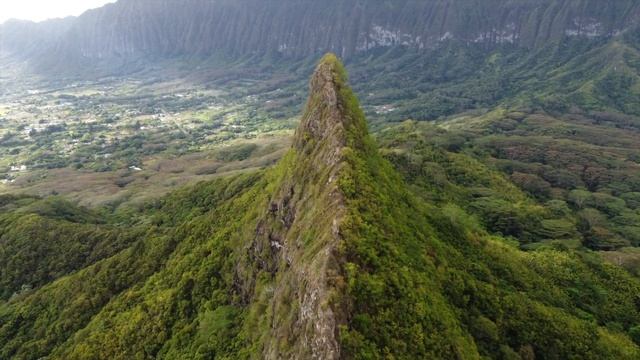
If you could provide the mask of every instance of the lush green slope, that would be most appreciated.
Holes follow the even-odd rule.
[[[272,169],[225,178],[180,190],[136,214],[117,230],[127,241],[104,257],[88,258],[82,246],[71,246],[69,260],[80,254],[82,259],[60,267],[60,254],[53,253],[50,261],[58,279],[42,277],[37,269],[21,268],[24,277],[47,283],[0,302],[0,358],[31,359],[46,357],[53,359],[256,359],[260,358],[387,359],[441,358],[446,359],[637,359],[640,355],[640,298],[640,281],[622,268],[603,262],[596,253],[551,246],[523,252],[515,238],[525,242],[535,241],[542,230],[577,238],[572,212],[553,217],[550,212],[565,209],[559,204],[543,206],[496,171],[460,149],[444,131],[408,123],[379,137],[385,148],[381,153],[367,131],[365,117],[347,82],[345,70],[334,55],[324,57],[312,78],[309,101],[290,152]],[[86,227],[98,214],[55,206],[40,215],[59,233],[70,226]],[[3,218],[22,217],[23,205],[3,208]],[[449,151],[434,147],[429,141],[452,141]],[[81,237],[98,243],[104,239],[97,230]],[[116,224],[94,225],[107,230]]]
[[[214,182],[174,194],[148,212],[153,224],[133,245],[113,256],[36,290],[15,298],[2,305],[0,311],[0,335],[2,347],[1,358],[39,358],[55,352],[76,352],[76,358],[103,358],[118,351],[118,358],[124,358],[157,352],[146,343],[154,341],[166,341],[158,329],[134,328],[143,324],[135,318],[121,318],[122,333],[133,332],[138,338],[128,343],[131,339],[121,336],[116,336],[98,345],[86,345],[77,349],[73,346],[64,344],[73,340],[73,335],[108,313],[109,308],[144,306],[138,294],[145,289],[154,302],[168,301],[175,302],[184,300],[180,294],[189,295],[204,285],[201,301],[212,300],[210,286],[218,286],[218,279],[233,273],[218,273],[221,269],[220,262],[228,261],[224,254],[230,250],[224,248],[213,230],[224,225],[225,235],[235,230],[223,217],[234,205],[230,199],[239,198],[234,202],[240,202],[248,187],[254,184],[261,176],[253,175]],[[172,297],[164,298],[144,287],[146,282],[153,284],[153,280],[162,278],[162,269],[168,269],[180,286],[166,280],[162,282],[165,286],[170,286]],[[193,305],[188,301],[181,306],[187,308],[192,315],[188,316],[176,307],[156,314],[183,322],[193,321]],[[190,258],[184,258],[194,250],[201,265],[193,268],[194,274],[183,277],[182,269],[189,264]],[[210,257],[207,251],[216,251],[209,261],[218,261],[215,266],[200,262]],[[107,327],[93,337],[110,335]],[[198,287],[194,287],[194,278],[198,279]],[[108,315],[109,320],[118,320]],[[143,320],[143,316],[139,314],[138,319]]]
[[[507,107],[522,106],[562,113],[578,108],[586,112],[606,112],[615,114],[640,115],[636,100],[639,95],[639,63],[637,29],[609,39],[566,38],[548,43],[537,49],[525,49],[507,45],[494,49],[488,49],[480,44],[468,44],[455,41],[449,41],[423,53],[401,48],[378,52],[352,60],[347,64],[352,70],[357,90],[363,94],[368,112],[376,122],[403,121],[407,119],[432,120],[470,110],[489,109],[502,105]]]
[[[114,255],[134,242],[140,231],[134,229],[126,230],[100,223],[99,215],[77,207],[70,203],[56,198],[41,200],[33,198],[4,196],[0,201],[3,210],[0,214],[0,280],[0,299],[6,300],[11,296],[19,296],[63,276]]]
[[[452,39],[420,51],[407,47],[378,48],[350,58],[346,64],[354,81],[354,87],[361,94],[365,110],[377,130],[390,122],[397,122],[409,119],[430,121],[471,110],[493,109],[499,106],[510,108],[524,107],[556,113],[566,113],[579,109],[586,113],[604,113],[612,117],[629,119],[635,115],[635,124],[640,113],[636,100],[639,96],[640,28],[636,26],[616,35],[603,38],[573,37],[568,36],[546,41],[533,49],[506,44],[488,48],[484,43],[473,43]],[[271,81],[258,81],[255,87],[248,89],[237,86],[239,93],[246,92],[271,101],[266,110],[277,117],[294,115],[305,91],[303,79],[307,77],[310,66],[308,62],[273,61],[266,57],[260,61],[250,60],[234,64],[219,83],[227,86],[247,77],[250,72],[241,70],[260,68],[259,75],[277,73]]]
[[[562,240],[569,247],[575,246],[573,240],[594,249],[610,250],[627,246],[638,246],[638,193],[640,189],[639,166],[637,162],[640,134],[634,125],[624,126],[605,114],[593,115],[582,113],[555,115],[540,111],[507,111],[500,109],[491,113],[450,118],[439,126],[409,122],[381,133],[380,139],[388,149],[388,156],[406,176],[408,181],[430,190],[426,195],[437,202],[452,199],[464,201],[467,210],[475,212],[492,231],[517,238],[523,244],[552,240]],[[494,170],[490,174],[485,166]]]

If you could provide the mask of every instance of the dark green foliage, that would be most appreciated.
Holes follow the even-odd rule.
[[[232,259],[228,257],[230,249],[220,246],[222,237],[234,231],[227,219],[243,212],[230,211],[234,203],[223,204],[232,198],[241,197],[260,175],[234,177],[197,186],[167,197],[166,201],[148,210],[152,217],[165,219],[166,224],[162,226],[149,226],[145,233],[138,233],[138,239],[127,248],[105,260],[95,259],[93,264],[76,273],[49,284],[40,289],[21,293],[5,304],[0,305],[0,342],[0,358],[32,359],[56,352],[56,357],[86,359],[122,356],[131,342],[110,342],[114,339],[131,341],[133,335],[138,337],[132,343],[148,348],[141,353],[156,353],[161,349],[150,350],[152,345],[167,341],[160,334],[167,326],[181,329],[196,318],[198,309],[215,311],[215,304],[226,304],[228,297],[222,293],[197,307],[190,299],[211,296],[211,287],[218,288],[225,287],[225,277],[220,272],[223,264],[232,264]],[[57,348],[75,333],[85,327],[104,326],[103,321],[121,321],[121,333],[98,333],[94,335],[110,336],[110,340],[80,347],[70,346],[64,351]],[[140,301],[146,294],[151,295],[151,303],[171,303],[170,307],[155,315],[165,317],[166,324],[159,328],[157,323],[139,324],[141,328],[131,328],[143,314],[151,315]],[[159,297],[153,285],[142,286],[147,282],[154,283],[158,281],[173,289],[170,297]],[[183,271],[175,272],[171,269],[186,269],[207,258],[200,269],[189,275]],[[174,262],[166,274],[153,275],[162,270],[167,261]],[[222,226],[224,230],[211,236],[213,230]],[[114,308],[123,314],[119,319],[113,314]],[[210,242],[201,243],[202,238],[212,236]],[[56,257],[42,255],[46,260],[55,261]],[[92,342],[81,337],[77,339],[78,343]],[[61,225],[57,224],[56,231],[60,231]],[[93,317],[101,313],[108,316]],[[72,263],[78,267],[82,263]],[[126,331],[131,334],[123,337]],[[59,251],[66,251],[62,246]],[[25,274],[31,273],[27,268]]]
[[[596,85],[597,90],[602,94],[613,107],[621,110],[626,113],[634,113],[635,108],[639,107],[635,103],[635,99],[632,87],[634,84],[634,77],[630,74],[615,71],[605,75]]]
[[[610,335],[593,323],[584,319],[585,313],[594,315],[603,326],[612,314],[627,329],[640,315],[635,307],[635,294],[606,286],[606,278],[614,274],[624,286],[639,287],[640,283],[623,272],[553,251],[528,256],[484,236],[482,230],[461,210],[438,211],[415,199],[405,190],[401,180],[370,144],[363,147],[347,149],[347,165],[343,174],[341,186],[346,197],[349,211],[341,230],[345,239],[347,264],[345,265],[351,320],[341,335],[347,358],[362,359],[391,357],[398,358],[475,358],[479,355],[490,356],[500,349],[517,349],[521,354],[529,352],[543,358],[631,358],[639,352],[626,338]],[[458,169],[458,181],[482,183],[486,186],[503,182],[499,175],[484,170],[485,178],[470,175],[469,159],[466,167]],[[518,191],[505,185],[503,196],[515,199],[539,213],[544,213]],[[553,223],[548,220],[544,228],[549,232],[566,236],[574,232],[572,224]],[[608,312],[614,303],[623,303],[630,314]],[[565,279],[554,273],[559,266],[573,275]],[[449,282],[452,277],[463,281],[465,290],[456,291],[460,286]],[[538,262],[539,272],[531,271],[525,263]],[[362,117],[359,113],[347,106],[347,112],[356,118]],[[517,221],[532,230],[536,227],[527,220]],[[428,159],[438,158],[431,152]],[[411,179],[420,178],[411,172]]]
[[[8,212],[0,213],[0,289],[0,299],[4,300],[39,287],[70,273],[113,255],[132,244],[141,235],[141,231],[136,229],[125,230],[109,225],[95,223],[99,218],[97,213],[73,205],[57,198],[50,198],[42,200],[25,198],[21,201],[12,201],[13,209]]]
[[[461,129],[455,120],[446,123],[447,130],[430,125],[410,122],[380,133],[380,138],[388,149],[386,155],[411,183],[430,190],[422,193],[425,198],[443,202],[452,198],[464,203],[464,208],[478,215],[490,231],[516,237],[522,242],[536,242],[548,239],[581,239],[584,244],[594,249],[609,250],[637,243],[636,228],[640,222],[637,211],[636,191],[640,185],[637,163],[631,160],[638,152],[637,142],[640,137],[637,128],[624,128],[602,120],[616,117],[602,114],[570,114],[553,116],[543,112],[497,110],[490,113],[470,117],[471,126]],[[450,146],[450,141],[457,138],[465,139],[464,145]],[[493,173],[493,177],[502,181],[488,181],[486,173]],[[523,191],[513,192],[513,184]]]
[[[400,181],[384,161],[376,160],[376,154],[355,156],[350,162],[353,167],[353,212],[345,225],[348,258],[353,262],[347,265],[347,278],[355,312],[349,327],[344,330],[343,339],[349,358],[364,359],[391,356],[402,358],[475,358],[479,355],[493,357],[498,353],[532,353],[541,358],[633,358],[638,351],[622,336],[607,333],[602,327],[614,318],[627,330],[640,316],[635,307],[636,298],[633,291],[622,290],[617,286],[638,288],[640,283],[616,268],[556,250],[547,250],[526,254],[485,235],[479,226],[463,211],[447,206],[444,212],[421,204],[403,193]],[[572,226],[550,223],[545,228],[564,234],[572,232]],[[621,282],[613,285],[606,280],[613,276]],[[432,309],[424,314],[417,309]],[[433,228],[423,222],[426,217]]]
[[[635,343],[640,345],[640,326],[633,326],[629,331],[630,336],[631,338]]]
[[[70,206],[54,198],[45,201],[27,197],[0,198],[3,260],[0,270],[13,274],[6,288],[18,294],[0,303],[0,359],[148,359],[251,359],[265,357],[266,352],[293,359],[298,348],[310,348],[300,331],[302,293],[321,277],[328,293],[320,309],[334,311],[341,356],[346,359],[482,359],[638,359],[638,337],[640,280],[628,271],[603,261],[598,254],[580,247],[579,241],[592,247],[620,247],[623,231],[633,235],[637,221],[635,177],[622,167],[625,163],[615,152],[578,171],[568,165],[595,159],[594,150],[586,144],[579,147],[591,151],[547,154],[558,149],[572,149],[559,133],[542,137],[548,146],[537,146],[510,133],[541,119],[513,114],[491,130],[457,132],[409,122],[379,134],[384,149],[379,153],[356,99],[346,83],[346,73],[335,56],[327,56],[340,114],[327,120],[330,105],[314,103],[323,97],[316,93],[311,97],[305,118],[328,122],[310,125],[337,131],[319,139],[302,129],[293,148],[274,168],[201,183],[172,193],[123,220],[123,213],[105,217],[96,212]],[[16,261],[15,267],[7,266],[14,257],[21,260],[21,248],[41,262]],[[326,268],[308,268],[320,255],[329,260]],[[289,247],[281,258],[276,245]],[[523,243],[532,251],[519,250]],[[552,126],[539,131],[558,130]]]

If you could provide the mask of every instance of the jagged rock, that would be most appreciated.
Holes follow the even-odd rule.
[[[283,178],[257,227],[247,263],[241,264],[240,274],[258,269],[270,272],[278,285],[274,288],[269,307],[273,312],[270,316],[277,321],[270,325],[271,332],[264,350],[264,358],[271,359],[289,358],[336,359],[340,358],[340,347],[337,337],[338,325],[346,321],[336,314],[331,305],[331,298],[336,289],[331,285],[341,272],[336,258],[341,237],[338,228],[344,213],[344,198],[335,182],[328,182],[327,178],[337,178],[343,166],[343,150],[348,144],[347,130],[355,126],[343,93],[347,86],[344,69],[335,55],[329,53],[318,65],[310,83],[310,94],[306,109],[298,129],[292,149],[296,156],[290,173]],[[293,318],[294,323],[278,320],[290,318],[289,307],[280,305],[292,303],[299,309]],[[314,238],[300,240],[300,234],[312,234]],[[250,287],[255,285],[255,279],[247,279],[246,284]],[[287,346],[282,345],[283,338],[287,339]],[[296,297],[291,297],[291,291],[295,291]]]

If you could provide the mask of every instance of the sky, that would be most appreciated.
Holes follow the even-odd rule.
[[[0,0],[0,24],[11,18],[26,20],[39,21],[48,19],[64,17],[72,15],[76,16],[89,9],[96,8],[111,2],[115,2],[115,0]]]

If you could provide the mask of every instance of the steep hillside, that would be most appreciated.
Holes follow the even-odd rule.
[[[138,229],[124,230],[104,223],[100,216],[86,209],[79,208],[68,202],[57,198],[39,199],[28,197],[3,196],[0,200],[0,263],[0,299],[4,300],[39,287],[117,253],[131,245],[140,234]]]
[[[150,61],[178,57],[184,58],[218,56],[234,58],[275,55],[298,59],[318,55],[325,51],[333,51],[346,58],[375,49],[399,46],[420,50],[434,47],[445,41],[454,40],[469,44],[478,43],[487,48],[503,45],[535,48],[566,37],[606,38],[616,35],[637,24],[640,13],[640,6],[633,0],[606,2],[591,0],[546,0],[508,1],[434,0],[368,1],[254,0],[193,0],[183,1],[121,0],[116,3],[63,21],[51,21],[40,24],[8,23],[0,28],[0,50],[29,59],[43,69],[76,67],[82,65],[95,67],[97,62],[116,71],[123,64],[135,64],[140,60]]]
[[[489,234],[477,220],[463,210],[466,200],[445,188],[423,187],[414,177],[410,185],[378,152],[358,103],[347,83],[346,71],[334,55],[326,55],[311,79],[309,100],[289,153],[273,168],[220,179],[180,190],[128,218],[119,229],[134,239],[112,254],[78,263],[55,279],[41,276],[36,264],[32,278],[12,298],[0,300],[0,358],[29,359],[126,359],[137,358],[192,359],[214,358],[227,359],[368,359],[395,358],[478,359],[485,357],[500,359],[636,359],[640,354],[640,311],[638,304],[640,281],[621,268],[604,263],[596,254],[549,247],[523,253],[512,240]],[[99,213],[49,205],[30,206],[13,199],[2,209],[5,219],[27,211],[55,219],[54,228],[97,221]],[[468,162],[500,188],[505,180],[480,163]],[[513,197],[525,201],[527,196],[506,185]],[[413,175],[427,179],[439,175],[435,172]],[[427,192],[447,201],[434,202]],[[54,253],[43,259],[61,259]]]

